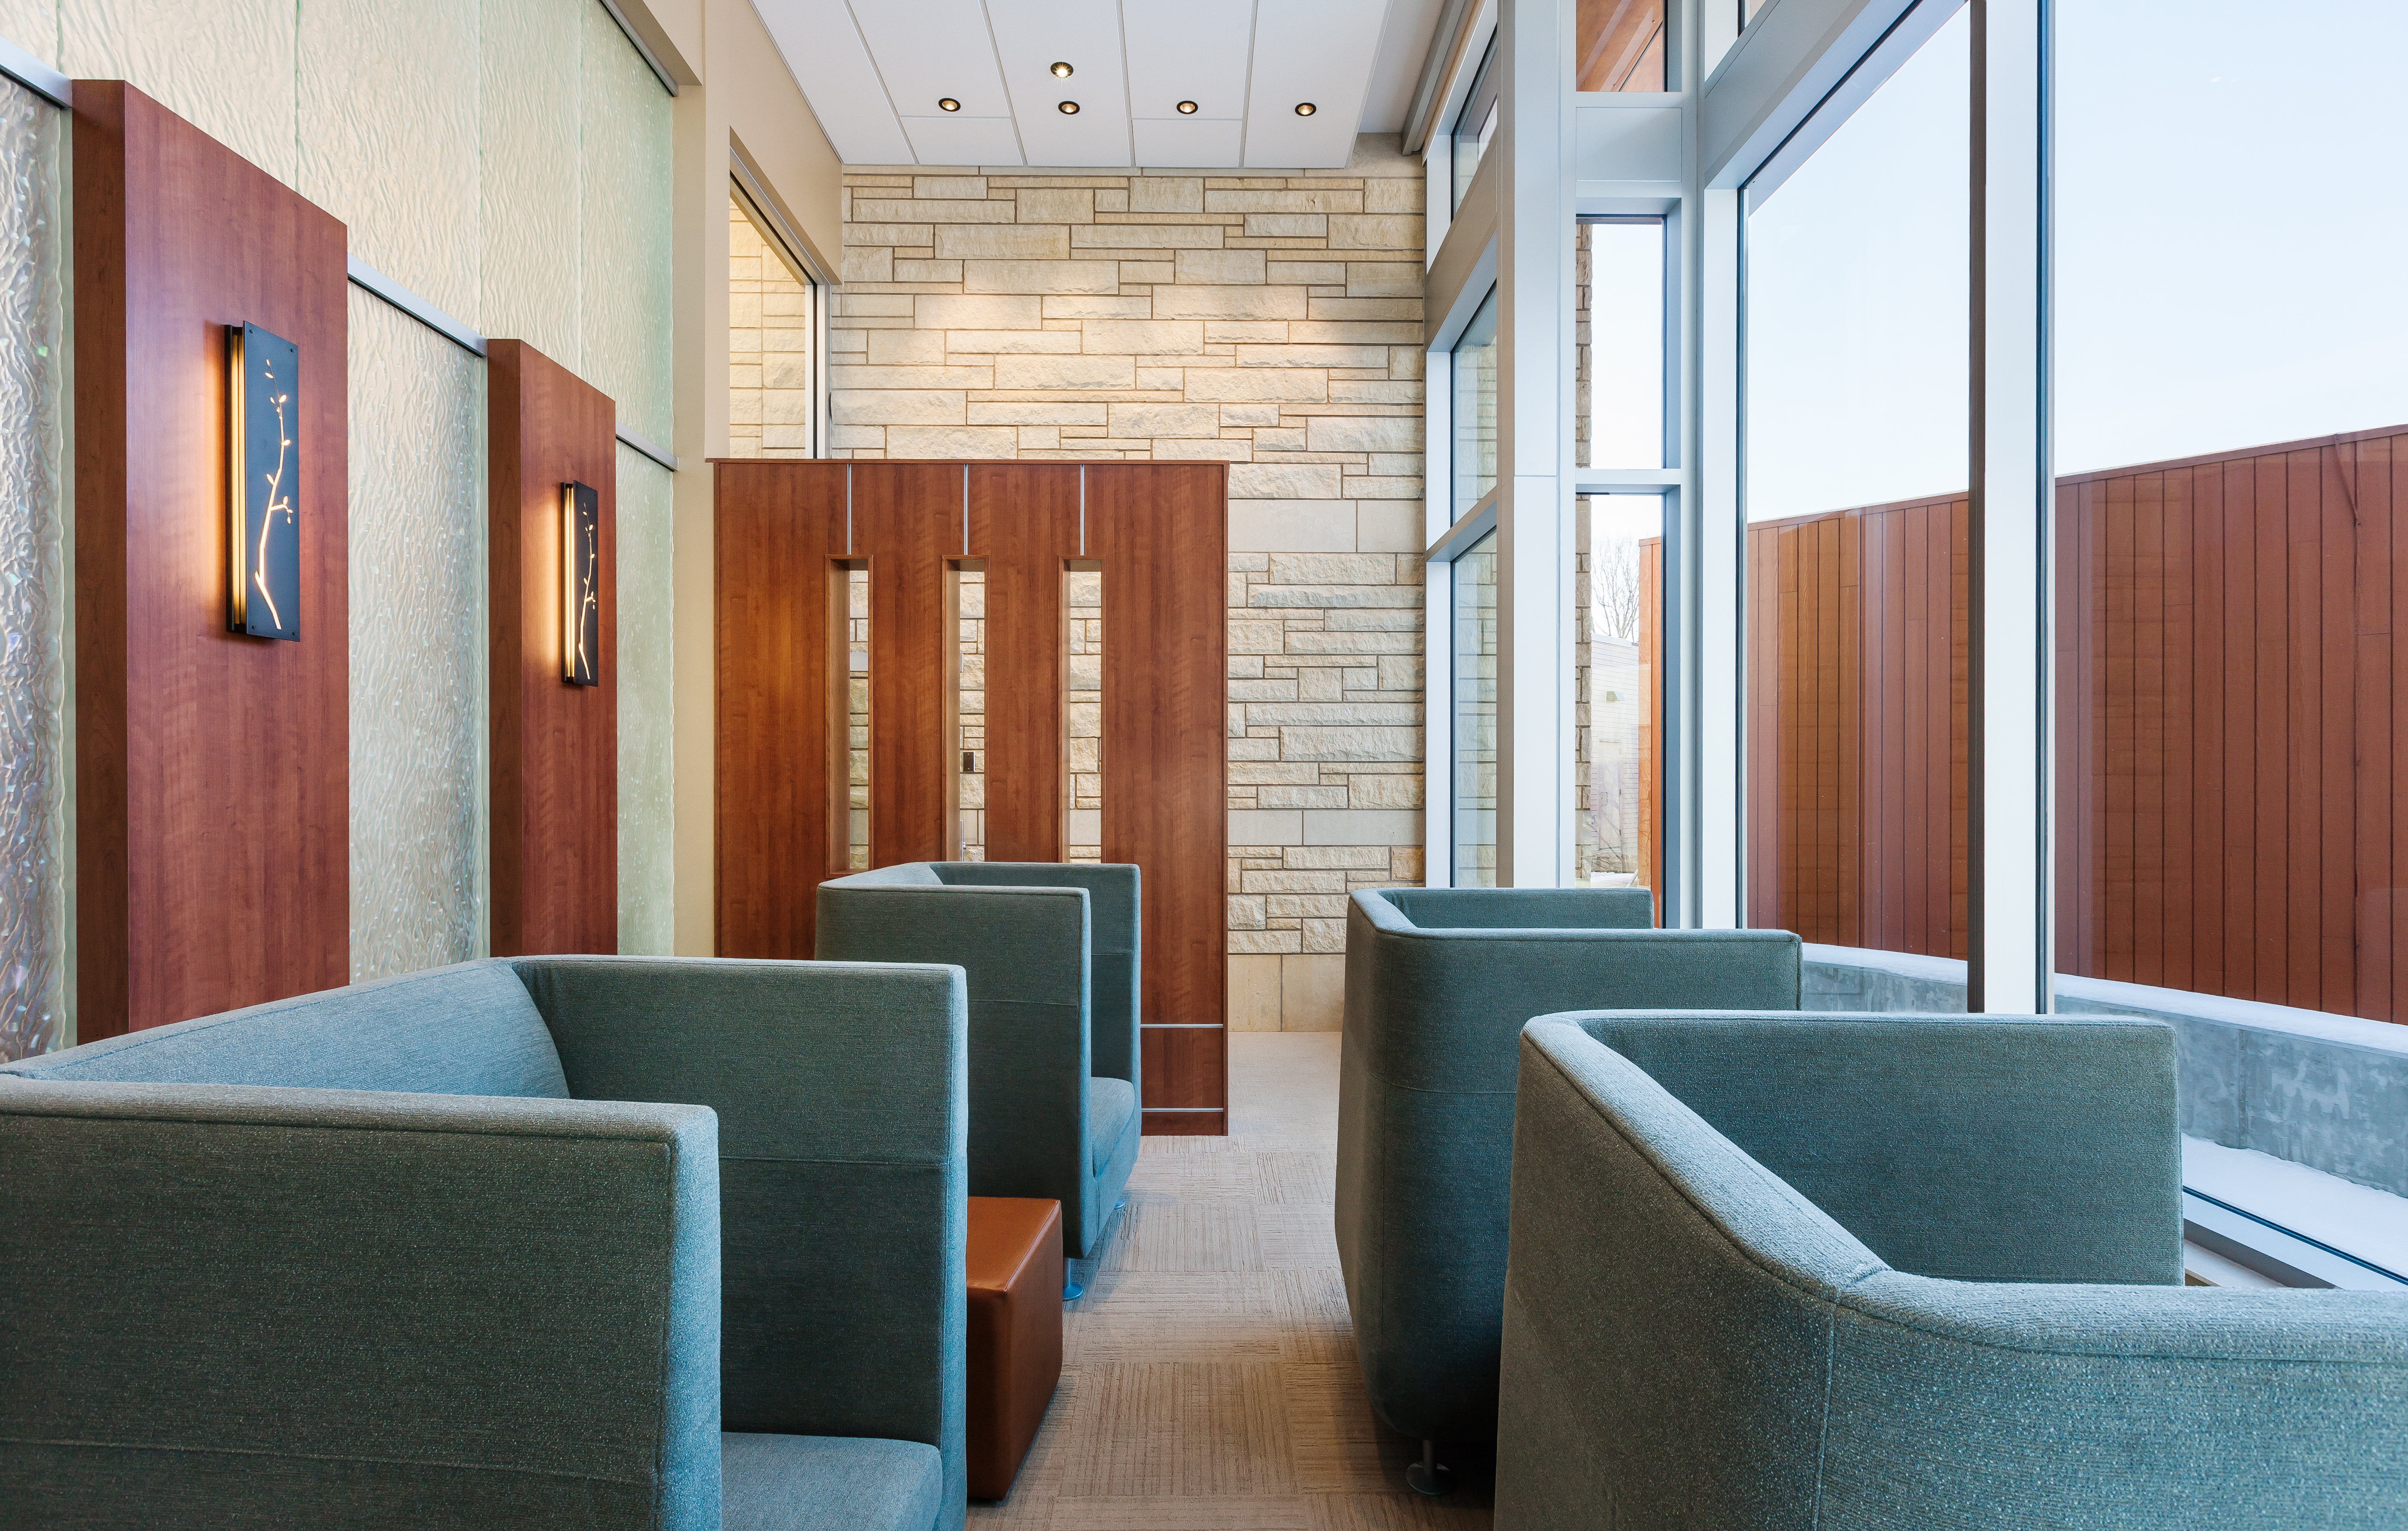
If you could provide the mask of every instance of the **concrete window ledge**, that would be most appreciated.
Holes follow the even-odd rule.
[[[2408,1286],[2408,1027],[2347,1016],[2123,982],[2058,975],[2059,1013],[2135,1016],[2169,1021],[2178,1028],[2181,1126],[2185,1136],[2186,1230],[2197,1275],[2215,1284],[2281,1284],[2399,1290]],[[1807,1009],[1961,1013],[1965,1009],[1966,964],[1956,960],[1809,943],[1805,948]]]

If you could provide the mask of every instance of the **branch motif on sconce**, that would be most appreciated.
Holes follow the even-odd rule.
[[[251,323],[227,326],[228,625],[232,631],[263,637],[297,640],[300,568],[295,491],[299,478],[297,430],[297,348],[294,343]]]
[[[563,679],[582,687],[599,684],[599,554],[598,497],[595,490],[581,483],[568,482],[561,486]]]

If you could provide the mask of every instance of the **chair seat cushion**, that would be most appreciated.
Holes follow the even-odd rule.
[[[1089,1120],[1090,1175],[1100,1173],[1111,1158],[1113,1151],[1138,1113],[1136,1088],[1126,1080],[1107,1076],[1090,1078]]]
[[[891,1439],[729,1433],[722,1435],[723,1531],[931,1531],[943,1499],[943,1470],[939,1450],[925,1443]]]

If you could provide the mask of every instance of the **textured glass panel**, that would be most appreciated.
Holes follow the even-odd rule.
[[[377,0],[312,0],[299,8],[300,192],[348,224],[351,252],[468,324],[479,323],[476,225],[478,210],[478,76],[462,63],[477,54],[478,0],[423,0],[404,7]]]
[[[43,61],[55,65],[58,53],[58,7],[50,0],[0,0],[0,35]]]
[[[64,629],[67,592],[64,569],[64,336],[61,149],[64,114],[10,81],[0,79],[0,168],[7,178],[0,203],[0,631],[6,637],[0,655],[0,1061],[33,1055],[70,1041],[66,990],[67,881],[65,873]]]
[[[485,376],[481,362],[355,287],[350,299],[350,477],[351,975],[360,980],[470,958],[486,947],[487,623],[484,482]]]
[[[61,9],[61,70],[74,78],[123,79],[290,186],[296,177],[295,6],[289,0],[214,0],[200,6],[186,0],[64,0]]]
[[[672,279],[671,229],[673,126],[671,100],[604,7],[590,4],[583,7],[582,155],[582,377],[616,400],[619,421],[659,444],[669,443],[673,427],[671,334]]]
[[[578,219],[580,193],[579,149],[580,41],[584,12],[601,10],[593,0],[488,0],[483,11],[480,114],[483,127],[481,175],[481,330],[489,336],[523,339],[561,365],[580,371]]]
[[[673,952],[673,476],[657,465],[624,445],[618,449],[617,629],[619,737],[619,938],[622,952],[664,955]]]

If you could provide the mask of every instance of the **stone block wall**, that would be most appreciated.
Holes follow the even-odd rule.
[[[1223,460],[1231,466],[1228,931],[1232,1026],[1317,1030],[1339,1024],[1346,892],[1356,887],[1422,881],[1423,175],[1391,136],[1361,138],[1351,165],[1332,171],[1145,174],[857,168],[846,174],[843,285],[829,316],[830,448],[836,457]]]

